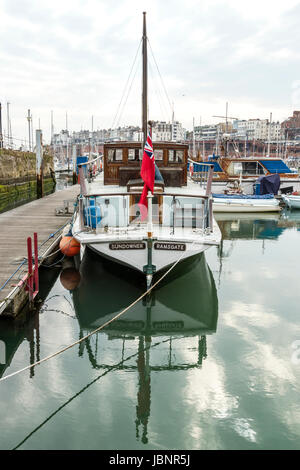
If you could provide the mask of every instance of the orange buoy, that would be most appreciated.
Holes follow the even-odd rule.
[[[80,244],[74,237],[70,236],[65,236],[61,239],[59,247],[62,253],[66,256],[71,257],[76,255],[79,254],[80,250]]]
[[[65,269],[61,272],[60,279],[60,281],[62,285],[65,289],[70,290],[70,291],[76,289],[79,285],[81,278],[79,271],[74,268],[70,267]]]

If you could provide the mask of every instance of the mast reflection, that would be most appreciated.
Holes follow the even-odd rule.
[[[284,209],[280,214],[276,213],[250,213],[246,214],[240,213],[216,213],[215,218],[218,224],[222,234],[222,240],[248,239],[275,240],[287,229],[292,228],[300,229],[300,211],[291,211]],[[222,250],[222,246],[218,249]]]
[[[27,341],[29,345],[29,363],[32,364],[40,360],[40,342],[39,319],[38,313],[28,320],[27,317],[24,321],[20,321],[13,323],[5,319],[1,319],[0,338],[0,378],[4,376],[5,372],[10,366],[15,355],[22,342]],[[35,370],[33,366],[29,371],[30,378],[33,378],[35,374]]]
[[[99,346],[103,334],[110,340],[119,340],[121,347],[119,362],[115,369],[130,371],[136,371],[138,375],[138,383],[135,428],[136,426],[136,438],[146,445],[148,441],[148,426],[151,409],[151,372],[185,370],[200,368],[207,355],[206,335],[213,334],[217,330],[218,308],[217,293],[213,277],[205,259],[205,254],[200,255],[176,266],[165,283],[161,282],[152,293],[130,309],[126,314],[110,324],[93,338],[87,339],[79,351],[79,355],[83,355],[83,348],[86,348],[92,368],[103,370],[111,369],[112,365],[105,359],[105,355]],[[72,292],[75,310],[79,323],[81,337],[100,326],[126,307],[143,293],[143,283],[139,286],[139,277],[132,279],[132,272],[125,269],[112,270],[111,266],[87,252],[80,266],[81,281],[79,287]],[[127,342],[132,346],[132,341],[136,345],[135,362],[127,361]],[[180,360],[174,352],[174,341],[183,341],[183,360]],[[192,337],[197,339],[197,348],[190,348]],[[190,337],[191,341],[184,341]]]

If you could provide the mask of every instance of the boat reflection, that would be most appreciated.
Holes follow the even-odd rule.
[[[0,378],[4,376],[5,371],[11,366],[14,356],[23,342],[27,341],[29,347],[28,362],[31,365],[40,360],[40,335],[39,314],[42,307],[42,301],[38,309],[34,311],[30,311],[26,305],[17,318],[13,320],[5,318],[0,318]],[[51,269],[40,268],[39,298],[41,301],[45,300],[54,284],[57,278],[58,273],[57,269],[49,270]],[[33,378],[35,374],[35,368],[33,367],[29,369],[29,378]]]
[[[283,233],[285,229],[294,228],[300,229],[300,214],[288,210],[284,210],[279,214],[223,214],[219,213],[214,215],[222,234],[222,240],[247,239],[269,239],[276,240]]]
[[[294,210],[290,210],[286,208],[282,211],[279,223],[287,228],[292,227],[297,228],[298,232],[300,229],[300,211]]]
[[[126,314],[103,329],[92,342],[92,337],[81,344],[79,354],[83,355],[83,348],[86,348],[90,362],[94,368],[101,370],[111,370],[112,362],[105,358],[105,351],[99,347],[101,340],[98,335],[106,335],[106,339],[119,341],[120,349],[119,363],[112,368],[127,371],[136,371],[138,375],[138,384],[136,414],[136,437],[144,443],[148,442],[147,429],[150,416],[151,396],[151,371],[188,370],[194,368],[200,368],[207,355],[206,335],[217,332],[218,302],[214,279],[205,259],[205,255],[201,254],[192,260],[188,260],[175,267],[172,273],[172,280],[160,285],[144,300],[133,306]],[[142,294],[143,288],[126,275],[126,271],[112,271],[101,261],[92,256],[88,255],[83,259],[80,270],[81,280],[79,287],[72,292],[75,310],[80,326],[81,338],[114,316]],[[175,350],[178,341],[183,341],[175,355],[173,349],[175,343]],[[132,354],[132,341],[136,352]],[[128,357],[127,342],[129,346],[130,354]],[[135,361],[129,360],[134,357]]]
[[[212,274],[203,255],[199,255],[192,260],[187,260],[176,266],[173,272],[167,275],[168,281],[163,280],[154,290],[149,298],[140,302],[134,306],[120,319],[115,321],[105,329],[106,333],[112,335],[118,334],[150,335],[173,334],[177,333],[192,334],[199,332],[215,331],[218,311],[216,290]],[[118,269],[109,270],[110,264],[94,258],[88,251],[80,266],[81,280],[79,288],[73,291],[73,298],[76,314],[82,330],[90,331],[107,321],[140,296],[144,291],[143,282],[140,286],[132,277],[132,271]],[[127,277],[130,271],[131,278]],[[138,275],[137,281],[141,279]]]
[[[9,368],[16,353],[20,346],[24,341],[28,341],[29,351],[29,363],[32,364],[35,362],[40,360],[40,344],[39,321],[39,317],[37,313],[35,316],[29,319],[20,319],[13,324],[9,321],[1,319],[0,337],[0,378],[4,376],[5,371]],[[29,370],[30,378],[34,377],[35,371],[34,366]]]

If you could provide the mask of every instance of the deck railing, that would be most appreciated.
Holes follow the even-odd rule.
[[[140,196],[140,192],[128,193],[113,193],[86,195],[82,195],[79,201],[80,225],[80,229],[87,232],[91,231],[99,234],[116,233],[136,233],[140,231],[146,230],[146,224],[147,220],[141,222],[141,210],[138,204],[129,205],[132,200],[131,196]],[[188,232],[184,229],[188,229],[195,233],[207,234],[211,232],[213,228],[212,205],[212,198],[208,195],[181,194],[175,193],[154,193],[154,196],[160,196],[160,204],[153,204],[153,215],[154,237],[169,229],[169,235],[176,237]]]
[[[78,167],[79,168],[80,184],[83,182],[85,185],[85,180],[89,181],[87,182],[92,182],[95,177],[102,171],[102,162],[103,156],[101,155],[94,159],[86,162],[81,163]]]
[[[97,233],[117,232],[118,230],[130,232],[146,230],[146,221],[141,221],[141,209],[137,203],[131,203],[140,199],[141,193],[137,191],[103,193],[88,195],[86,180],[83,167],[94,163],[91,161],[79,166],[81,194],[79,202],[80,224],[80,230],[93,231]],[[213,226],[211,188],[213,173],[213,165],[207,163],[207,168],[205,180],[206,191],[205,195],[200,195],[188,193],[175,193],[154,191],[154,197],[157,197],[158,204],[153,203],[153,223],[155,232],[162,231],[166,232],[166,229],[170,229],[169,235],[178,237],[180,230],[183,234],[183,229],[189,228],[193,231],[199,231],[202,233],[208,233],[212,231]]]
[[[213,175],[214,171],[214,165],[210,163],[201,162],[197,162],[190,159],[188,161],[188,169],[190,176],[193,181],[198,182],[200,183],[200,187],[210,188]],[[202,171],[199,171],[198,167],[201,167]]]

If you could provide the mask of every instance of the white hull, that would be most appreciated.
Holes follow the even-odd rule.
[[[147,234],[146,227],[131,231],[126,229],[120,232],[110,233],[81,232],[79,229],[79,222],[78,217],[74,224],[73,230],[74,236],[81,244],[81,260],[87,246],[100,255],[115,262],[132,268],[143,273],[148,261]],[[213,220],[213,232],[205,234],[199,231],[189,228],[183,228],[177,227],[175,235],[170,233],[170,227],[160,227],[154,228],[154,232],[152,254],[152,263],[155,267],[155,273],[169,266],[177,261],[181,261],[201,253],[212,246],[219,245],[221,238],[221,233],[217,223]]]
[[[300,209],[300,196],[292,195],[288,196],[282,196],[282,198],[285,203],[289,208],[294,209]]]
[[[213,212],[242,212],[246,213],[269,212],[277,212],[281,210],[278,200],[264,200],[246,199],[242,200],[226,199],[218,200],[214,199],[213,206]]]
[[[143,273],[143,269],[147,264],[147,245],[144,249],[130,250],[122,250],[114,251],[110,249],[111,243],[93,243],[88,245],[91,249],[100,255],[115,262],[132,268]],[[211,244],[195,243],[189,242],[191,243],[183,243],[186,247],[186,251],[157,250],[152,249],[152,264],[156,267],[156,273],[176,262],[179,260],[182,261],[186,259],[199,254],[203,252],[211,246]],[[164,244],[164,242],[171,243],[167,240],[163,241],[158,242]],[[179,244],[176,241],[173,245]]]
[[[236,213],[224,212],[220,212],[215,214],[215,218],[217,222],[237,220],[245,220],[249,221],[252,220],[257,220],[258,218],[259,217],[264,220],[278,221],[281,215],[277,212],[270,213],[265,213],[261,216],[258,216],[257,212],[255,213],[242,213],[244,212]],[[237,214],[235,215],[232,214]]]
[[[294,191],[300,191],[300,180],[298,179],[292,179],[282,178],[280,179],[281,183],[280,189],[286,187],[292,186]],[[212,192],[215,193],[223,193],[224,189],[226,189],[228,185],[229,181],[213,181],[212,186]],[[245,194],[253,194],[253,186],[257,179],[252,179],[254,180],[242,180],[241,185],[242,189]],[[236,181],[240,181],[237,178]],[[205,187],[204,183],[202,187]]]

